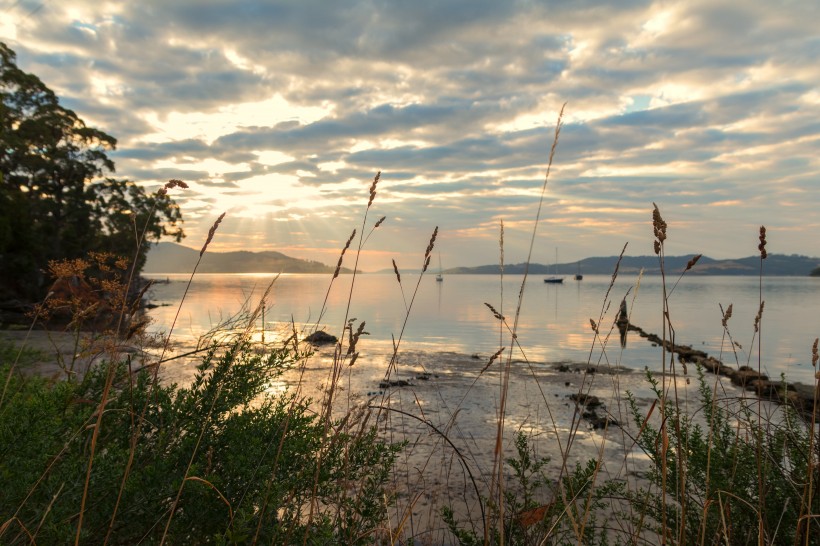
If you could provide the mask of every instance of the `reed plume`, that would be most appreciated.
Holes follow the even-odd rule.
[[[760,251],[761,259],[763,260],[767,258],[767,252],[765,248],[767,243],[766,236],[766,227],[761,225],[759,231],[759,240],[760,242],[758,246],[758,250]]]
[[[221,223],[226,214],[224,211],[218,218],[209,230],[207,238],[199,254],[201,258],[202,257],[213,238],[218,227]]]
[[[161,196],[166,195],[168,190],[175,187],[179,187],[184,189],[188,189],[190,187],[186,183],[178,179],[171,179],[162,187],[157,191],[157,195]]]
[[[666,233],[667,225],[661,216],[658,206],[653,201],[653,229],[655,238],[654,245],[654,250],[656,255],[660,254],[663,243],[667,237]]]
[[[728,328],[728,321],[732,316],[733,308],[733,304],[729,304],[723,316],[722,320],[722,324],[724,328]]]
[[[688,261],[686,266],[685,271],[688,271],[693,268],[700,259],[702,256],[702,254],[698,254]]]
[[[355,228],[351,234],[344,247],[341,253],[339,258],[333,275],[333,279],[337,278],[340,272],[341,266],[343,262],[343,258],[347,250],[350,246],[352,241],[356,234],[357,230]]]
[[[394,272],[396,276],[398,283],[401,284],[401,276],[394,258],[393,260],[392,258],[392,263]]]
[[[436,226],[426,249],[424,257],[424,263],[423,267],[422,272],[426,272],[429,266],[431,257],[430,258],[431,253],[434,248],[438,232],[438,226]]]
[[[369,200],[367,205],[367,209],[369,209],[373,202],[376,195],[376,188],[378,183],[380,179],[381,172],[379,170],[375,176],[373,181],[369,190]]]

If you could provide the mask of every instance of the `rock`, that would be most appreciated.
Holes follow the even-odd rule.
[[[707,353],[699,350],[693,349],[692,347],[683,345],[684,346],[675,346],[675,352],[677,352],[681,362],[694,362],[697,358],[702,359],[708,357]]]
[[[598,430],[606,428],[608,426],[621,426],[617,421],[606,416],[596,416],[592,419],[588,419],[593,429]]]
[[[574,400],[579,404],[586,407],[591,408],[601,406],[601,401],[597,396],[581,393],[578,393],[570,395],[570,399]]]
[[[379,383],[379,388],[384,389],[392,387],[404,387],[411,386],[411,383],[405,380],[384,380]]]
[[[708,357],[701,359],[696,359],[695,362],[700,365],[705,369],[713,373],[718,373],[723,364],[720,361],[712,357]]]
[[[762,374],[748,367],[744,366],[730,376],[732,383],[745,388],[753,388],[750,382],[757,380],[766,380],[769,378],[764,374]]]
[[[338,342],[338,338],[324,331],[317,331],[307,336],[304,340],[315,345],[330,344],[334,344]]]
[[[749,388],[762,398],[770,400],[778,400],[778,385],[769,381],[766,379],[752,379],[748,384]]]
[[[620,424],[615,420],[606,415],[602,416],[600,415],[593,409],[583,413],[582,417],[589,422],[593,430],[598,430],[606,428],[607,425],[614,426],[620,426]]]

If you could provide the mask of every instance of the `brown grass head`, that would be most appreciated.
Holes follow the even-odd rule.
[[[386,219],[386,216],[382,216],[375,224],[373,229],[375,229],[379,227]]]
[[[653,227],[654,235],[656,239],[654,243],[654,249],[656,254],[660,254],[661,246],[667,237],[666,233],[667,225],[661,216],[658,206],[653,201]]]
[[[506,348],[507,347],[502,347],[492,355],[486,365],[482,369],[479,374],[480,375],[484,373],[501,355]]]
[[[426,249],[424,257],[425,261],[425,264],[422,272],[426,271],[430,261],[430,256],[434,247],[438,232],[438,226],[436,226]]]
[[[373,181],[369,190],[370,195],[367,207],[369,209],[373,202],[376,195],[376,187],[380,179],[380,170],[375,176]]]
[[[728,321],[732,316],[733,308],[733,304],[729,304],[729,305],[723,314],[722,323],[722,324],[724,328],[728,328]]]
[[[758,248],[760,252],[761,258],[763,260],[767,258],[767,252],[765,248],[767,243],[766,236],[766,230],[765,226],[760,226],[759,233],[759,238],[760,244],[759,242]]]
[[[353,324],[356,319],[349,319],[347,328],[349,341],[348,345],[347,354],[351,355],[356,353],[357,344],[361,335],[369,335],[369,333],[364,330],[366,321],[362,321],[354,333]],[[355,358],[359,355],[355,354],[354,358],[349,364],[351,367],[355,361]]]
[[[818,353],[818,344],[819,338],[815,338],[812,348],[812,366],[817,368],[818,360],[820,360],[820,356]]]
[[[503,321],[505,320],[505,317],[500,313],[489,303],[485,302],[484,305],[488,307],[492,313],[494,317],[498,320]]]
[[[167,191],[175,187],[179,187],[187,190],[189,186],[184,182],[180,180],[176,179],[171,179],[161,188],[156,193],[161,196],[167,194]]]
[[[688,261],[686,267],[685,271],[687,271],[693,268],[702,256],[702,254],[698,254]]]
[[[200,252],[200,257],[202,257],[211,242],[218,227],[224,218],[226,213],[223,212],[218,218],[210,229],[206,241],[203,246]]]
[[[333,275],[333,279],[337,278],[340,272],[341,267],[343,260],[343,256],[345,255],[346,251],[350,246],[352,241],[356,234],[356,228],[352,232],[345,245],[338,260],[336,268]]]
[[[754,322],[754,331],[757,333],[759,330],[760,321],[761,321],[765,303],[765,301],[761,301],[760,304],[758,312],[755,317]]]
[[[400,285],[401,283],[401,278],[395,259],[392,259],[392,263],[394,272],[398,281]]]

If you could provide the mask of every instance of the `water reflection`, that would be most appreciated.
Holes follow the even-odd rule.
[[[820,284],[813,278],[765,278],[762,297],[766,301],[759,335],[754,335],[754,318],[759,309],[758,282],[754,277],[692,277],[680,282],[670,297],[671,320],[679,343],[690,344],[733,362],[730,343],[722,328],[720,307],[733,304],[733,316],[729,323],[732,339],[739,343],[737,362],[756,364],[759,344],[763,366],[776,378],[782,370],[795,380],[810,381],[814,373],[810,366],[811,344],[820,333],[817,306],[820,301]],[[576,286],[547,285],[532,277],[528,283],[519,321],[518,338],[531,361],[588,360],[593,346],[592,361],[604,360],[637,368],[659,368],[660,351],[643,340],[632,337],[623,353],[615,337],[603,355],[588,322],[599,319],[604,308],[601,333],[610,331],[618,304],[631,287],[637,294],[628,296],[632,322],[651,332],[661,333],[662,315],[660,277],[644,277],[636,290],[636,277],[621,276],[610,292],[610,303],[603,301],[612,278],[587,274]],[[502,292],[498,277],[489,275],[454,275],[439,283],[431,276],[423,278],[404,332],[404,342],[420,349],[489,354],[510,343],[508,332],[499,338],[499,324],[485,304],[489,303],[506,316],[512,328],[522,276],[505,276]],[[346,315],[351,276],[339,276],[328,293],[328,276],[283,274],[273,285],[265,315],[266,336],[275,336],[278,325],[295,323],[297,330],[315,325],[327,293],[327,310],[320,323],[331,333],[340,336]],[[199,336],[244,307],[255,306],[273,275],[213,275],[197,275],[180,311],[176,334]],[[371,342],[388,342],[401,331],[406,311],[404,298],[394,275],[359,275],[354,286],[348,317],[366,321]],[[187,282],[187,275],[168,275],[169,282],[152,288],[153,303],[169,305],[150,310],[156,329],[168,330]],[[417,278],[406,274],[402,279],[404,287],[415,287]],[[561,294],[571,289],[575,294]]]

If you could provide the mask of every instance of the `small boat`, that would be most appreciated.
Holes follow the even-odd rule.
[[[580,281],[583,280],[583,276],[580,271],[580,260],[578,263],[578,271],[575,275],[574,278],[576,281]]]
[[[554,274],[544,279],[544,282],[548,284],[562,284],[564,279]],[[557,265],[557,260],[558,258],[557,249],[556,247],[555,259],[555,263],[553,267],[554,272]]]
[[[439,271],[436,275],[436,282],[443,282],[443,279],[441,261],[440,252],[439,254]]]

